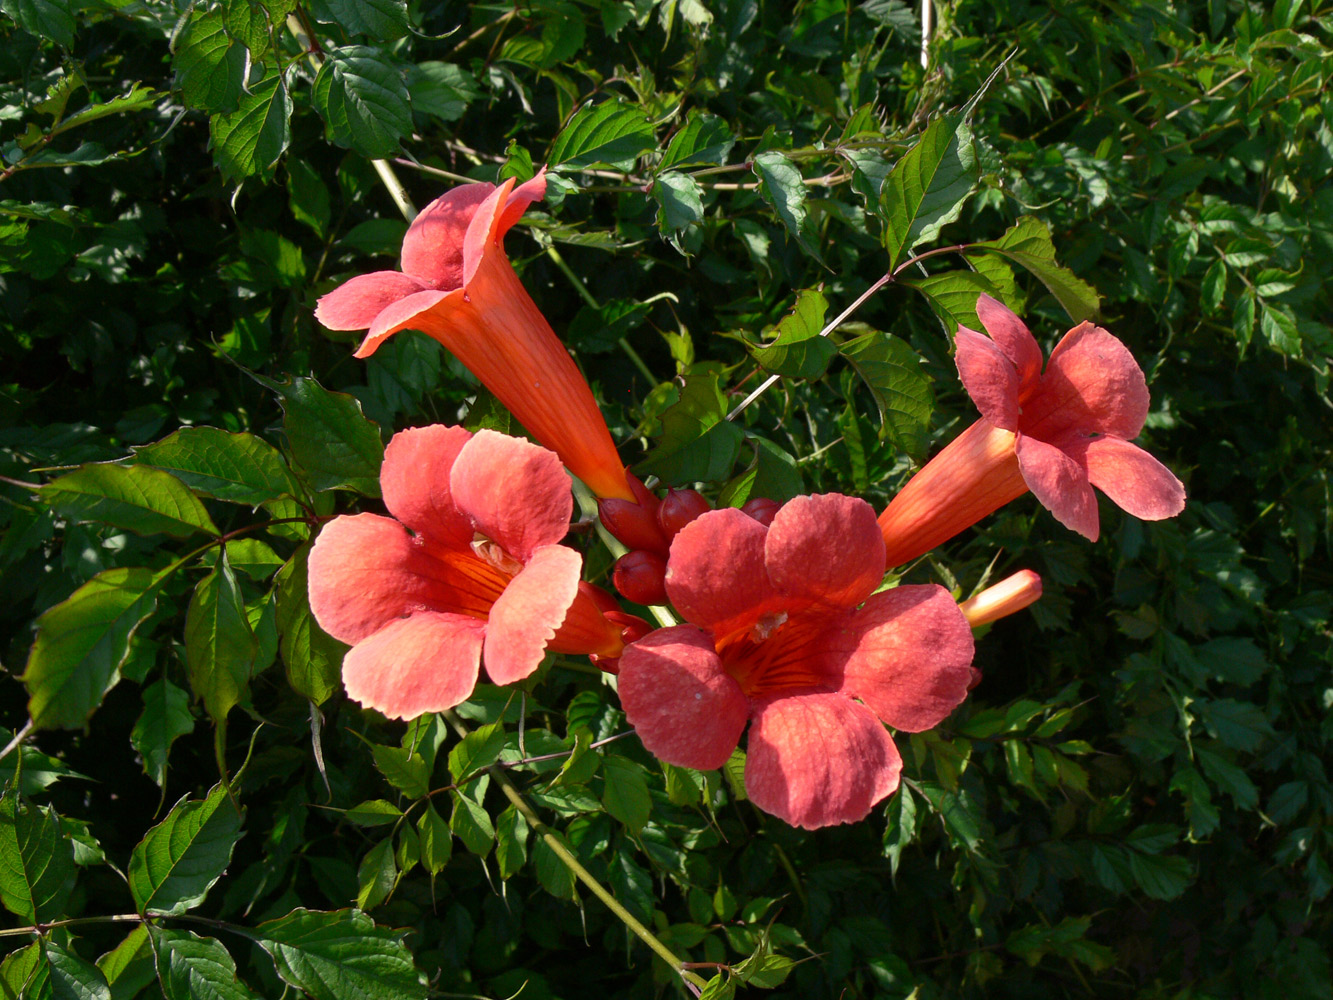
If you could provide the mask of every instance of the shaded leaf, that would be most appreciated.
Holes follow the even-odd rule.
[[[16,794],[8,792],[0,800],[0,902],[26,924],[50,921],[61,915],[74,886],[75,870],[72,845],[63,835],[58,817],[51,807],[38,807],[21,802]]]
[[[879,331],[872,331],[841,344],[839,350],[871,391],[880,415],[881,435],[914,457],[922,457],[928,446],[927,430],[934,403],[929,380],[921,368],[921,359],[904,341]]]
[[[248,93],[242,95],[234,112],[210,116],[210,131],[216,164],[226,177],[237,183],[253,176],[265,181],[272,177],[275,165],[291,142],[290,121],[293,108],[292,101],[280,74],[273,73],[251,86]]]
[[[279,572],[275,582],[277,600],[276,623],[279,635],[279,649],[288,681],[294,690],[317,705],[321,705],[341,688],[341,663],[348,647],[327,634],[314,618],[310,610],[308,595],[308,559],[310,546],[309,542],[300,548]]]
[[[329,141],[372,158],[386,158],[399,153],[401,138],[411,132],[412,124],[408,93],[399,64],[378,49],[365,46],[346,46],[329,51],[317,75],[312,92],[314,106],[326,123],[326,135]]]
[[[215,498],[243,504],[256,505],[283,495],[297,494],[297,488],[280,453],[265,441],[249,433],[231,433],[212,427],[190,427],[181,429],[163,440],[135,449],[135,463],[169,472],[190,488]]]
[[[734,466],[743,434],[739,427],[725,419],[727,401],[720,388],[720,375],[715,371],[699,368],[687,374],[677,400],[661,416],[662,429],[655,446],[640,466],[641,473],[657,475],[666,485],[680,486],[700,481],[715,482],[726,478]]]
[[[978,174],[970,129],[961,115],[945,115],[931,123],[918,141],[895,165],[881,191],[880,210],[885,221],[883,243],[889,254],[889,267],[897,267],[907,252],[921,243],[935,240],[943,226],[957,219],[976,182]]]
[[[709,164],[723,164],[737,140],[724,120],[709,113],[691,109],[684,125],[672,136],[660,165],[661,170],[679,169],[686,166]]]
[[[43,500],[59,513],[73,520],[103,522],[144,535],[160,533],[182,538],[200,531],[216,534],[218,530],[201,502],[175,476],[146,466],[120,466],[109,463],[84,466],[43,486],[39,491]]]
[[[319,0],[314,9],[321,20],[333,20],[350,33],[366,34],[381,40],[388,41],[403,37],[410,29],[406,0]]]
[[[3,0],[0,7],[24,30],[40,38],[51,39],[67,49],[73,46],[75,22],[72,0]]]
[[[989,250],[1002,255],[1032,273],[1060,303],[1074,323],[1092,319],[1099,312],[1100,300],[1096,290],[1066,268],[1056,263],[1054,246],[1046,223],[1034,217],[1024,215],[998,240],[974,244],[968,251]]]
[[[616,99],[586,106],[577,112],[555,139],[547,161],[552,167],[561,166],[571,169],[604,164],[628,170],[639,155],[655,147],[654,131],[646,113]]]
[[[171,930],[151,924],[149,932],[156,954],[159,981],[166,1000],[257,1000],[256,996],[237,978],[235,963],[222,943],[213,938],[203,938],[191,932]]]
[[[788,157],[773,149],[754,156],[751,167],[759,181],[759,193],[774,211],[791,237],[795,239],[809,255],[822,262],[822,257],[814,241],[814,235],[806,209],[806,190],[800,171]]]
[[[250,625],[242,594],[224,552],[216,568],[196,586],[186,614],[185,631],[185,656],[190,686],[196,697],[202,701],[209,716],[216,722],[223,721],[232,708],[246,697],[257,651],[257,639]]]
[[[183,100],[190,107],[213,113],[235,111],[242,95],[246,62],[245,46],[226,34],[222,10],[216,9],[207,11],[196,10],[177,39],[172,61]]]
[[[651,811],[651,804],[645,772],[637,763],[616,755],[603,755],[601,770],[605,782],[602,800],[607,812],[624,824],[634,833],[638,833],[647,822]]]
[[[299,908],[283,917],[263,923],[256,930],[259,945],[271,955],[281,979],[317,1000],[407,1000],[426,996],[425,984],[401,938],[401,932],[378,926],[366,914],[356,910],[324,912]]]
[[[278,382],[259,376],[252,377],[278,394],[284,413],[284,427],[294,456],[305,472],[307,479],[316,490],[350,488],[370,496],[379,496],[379,474],[384,449],[378,425],[364,416],[361,405],[353,396],[328,390],[312,379],[296,376],[285,382]]]
[[[833,357],[837,355],[839,349],[829,338],[819,336],[823,327],[828,304],[822,292],[814,289],[804,289],[799,292],[791,312],[765,333],[773,334],[773,340],[758,346],[747,344],[749,351],[759,365],[771,373],[795,378],[814,379],[823,375]]]
[[[169,751],[175,740],[194,731],[194,719],[189,710],[189,695],[185,690],[162,678],[143,690],[143,709],[130,734],[130,741],[142,758],[144,771],[158,786],[164,786]]]
[[[162,822],[153,827],[132,851],[127,873],[129,886],[139,913],[180,914],[201,903],[209,890],[226,869],[240,831],[243,816],[229,797],[226,788],[219,782],[202,801],[182,798]]]

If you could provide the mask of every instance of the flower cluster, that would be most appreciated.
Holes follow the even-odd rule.
[[[1123,344],[1101,327],[1080,323],[1060,340],[1043,368],[1041,348],[1021,320],[997,300],[982,295],[976,309],[988,336],[960,327],[955,344],[959,376],[982,416],[913,477],[879,516],[865,501],[837,494],[751,500],[741,508],[716,508],[696,490],[670,490],[662,500],[624,469],[589,386],[523,287],[503,251],[503,236],[545,189],[541,173],[523,185],[470,184],[454,189],[428,206],[407,231],[400,270],[355,277],[319,300],[317,317],[332,330],[369,329],[357,355],[364,357],[398,330],[417,329],[439,340],[491,390],[540,443],[442,425],[400,431],[387,447],[380,482],[390,517],[369,513],[337,517],[322,530],[310,556],[310,602],[319,624],[352,647],[342,669],[349,696],[393,718],[452,708],[470,696],[483,664],[492,682],[507,684],[531,676],[547,653],[586,654],[617,677],[621,703],[645,748],[667,763],[698,769],[722,767],[746,737],[744,784],[753,805],[796,826],[810,829],[859,820],[898,787],[903,763],[888,729],[919,732],[941,724],[978,682],[972,629],[1025,608],[1041,596],[1041,580],[1025,569],[960,604],[939,585],[885,585],[885,572],[923,554],[1029,490],[1065,525],[1095,541],[1100,525],[1093,485],[1137,518],[1164,519],[1184,508],[1184,486],[1161,463],[1130,442],[1143,427],[1150,403],[1143,374]],[[683,622],[652,630],[582,578],[582,555],[564,543],[574,508],[566,468],[594,491],[603,526],[627,547],[611,574],[620,594],[639,605],[671,605]]]

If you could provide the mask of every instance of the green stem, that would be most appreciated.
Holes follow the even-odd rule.
[[[646,927],[626,909],[588,872],[554,832],[547,826],[499,767],[493,766],[489,769],[493,780],[528,823],[531,829],[539,834],[563,864],[641,940],[686,982],[697,988],[706,987],[706,980],[687,970],[684,962],[669,949]],[[461,737],[468,735],[468,731],[454,711],[447,710],[441,713]]]
[[[389,162],[380,158],[371,161],[372,165],[387,189],[399,210],[407,221],[411,223],[417,215],[417,210]]]
[[[544,251],[568,279],[582,299],[594,310],[601,308],[599,303],[555,248],[548,245]],[[631,346],[624,337],[618,339],[617,344],[644,377],[650,385],[656,385],[658,381],[640,356]]]

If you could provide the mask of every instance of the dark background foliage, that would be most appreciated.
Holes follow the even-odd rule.
[[[0,196],[1,723],[38,730],[0,762],[3,899],[17,926],[174,909],[148,923],[88,921],[5,938],[0,990],[32,996],[279,996],[283,985],[325,995],[269,957],[308,920],[355,943],[309,946],[339,969],[378,962],[350,996],[422,996],[409,957],[437,995],[654,996],[674,978],[563,866],[480,767],[498,758],[586,866],[675,951],[794,997],[1330,997],[1333,685],[1330,669],[1329,264],[1333,259],[1332,11],[1321,2],[960,2],[942,7],[923,69],[919,11],[895,0],[783,4],[750,0],[537,0],[523,4],[234,0],[209,4],[4,0]],[[1180,519],[1145,525],[1102,503],[1103,540],[1087,546],[1024,497],[910,570],[967,596],[988,572],[1037,569],[1047,592],[1031,611],[993,625],[977,646],[984,682],[942,728],[900,740],[909,781],[864,823],[807,835],[749,807],[730,778],[660,766],[625,732],[614,694],[586,664],[552,662],[519,700],[487,687],[461,713],[474,735],[464,742],[442,721],[393,725],[347,701],[336,685],[340,648],[310,621],[304,590],[305,539],[332,512],[374,508],[379,446],[394,429],[435,421],[509,427],[486,392],[424,336],[399,335],[365,363],[312,319],[314,299],[353,274],[395,266],[404,213],[464,179],[526,178],[543,161],[555,166],[548,195],[506,244],[528,287],[593,382],[626,461],[724,502],[837,489],[883,505],[919,461],[975,418],[952,370],[950,334],[983,289],[1020,310],[1047,349],[1084,309],[1126,342],[1148,373],[1154,405],[1142,442],[1186,480],[1191,500]],[[1026,217],[1072,274],[983,252],[932,255],[875,295],[821,348],[808,337],[906,255],[885,177],[910,149],[936,145],[957,176],[918,251],[997,240]],[[208,815],[188,840],[203,874],[173,896],[152,877],[153,829]],[[757,361],[785,377],[730,426],[722,419],[761,379]],[[603,579],[611,557],[587,535],[589,571]],[[244,819],[215,785],[225,768]],[[86,692],[59,678],[95,675]]]

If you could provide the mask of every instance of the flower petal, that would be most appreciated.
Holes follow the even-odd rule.
[[[423,611],[392,622],[354,646],[344,659],[343,680],[349,697],[392,718],[410,719],[427,712],[438,712],[458,705],[470,696],[476,684],[486,623],[479,619],[453,614]]]
[[[477,208],[470,222],[464,239],[462,280],[465,288],[470,285],[485,254],[497,252],[503,255],[503,248],[497,246],[503,237],[501,226],[507,200],[515,182],[511,177],[493,190]]]
[[[454,188],[432,202],[417,215],[405,235],[401,258],[403,271],[419,278],[429,286],[446,291],[463,287],[465,236],[477,209],[495,190],[494,185],[482,182],[462,185]]]
[[[411,294],[388,305],[376,316],[365,339],[353,355],[362,359],[373,354],[380,344],[391,335],[404,329],[417,329],[430,334],[443,319],[437,314],[454,301],[451,297],[462,298],[462,291],[448,292],[426,290]]]
[[[672,603],[685,619],[720,636],[743,619],[759,616],[767,607],[781,608],[785,603],[770,581],[765,564],[765,545],[768,528],[733,507],[705,513],[681,529],[672,541],[666,576],[666,589]]]
[[[765,560],[770,582],[779,592],[838,608],[851,608],[863,602],[882,582],[885,568],[883,539],[872,507],[862,499],[836,494],[795,497],[780,508],[770,526],[765,543]]]
[[[836,693],[812,693],[775,698],[757,708],[749,736],[744,783],[754,805],[794,826],[810,829],[862,820],[874,805],[897,789],[902,762],[891,737],[869,709]]]
[[[542,200],[546,190],[546,169],[543,165],[535,176],[522,184],[513,188],[508,197],[499,220],[495,238],[500,239],[518,222],[531,203]]]
[[[1149,394],[1142,371],[1125,345],[1106,330],[1086,322],[1070,330],[1053,350],[1039,385],[1024,403],[1019,430],[1050,442],[1072,431],[1107,434],[1128,440],[1138,435],[1149,411]]]
[[[1026,384],[1040,375],[1042,366],[1042,352],[1035,339],[1021,319],[998,300],[983,293],[979,298],[976,306],[979,319],[994,342],[1016,368],[1020,382]]]
[[[1099,537],[1099,520],[1096,499],[1083,466],[1059,447],[1020,433],[1016,441],[1016,453],[1023,478],[1040,503],[1050,511],[1062,524],[1093,541]]]
[[[656,630],[626,648],[620,659],[618,693],[629,722],[634,726],[646,750],[667,763],[703,770],[721,767],[736,748],[748,716],[748,703],[737,682],[724,672],[710,638],[695,626],[684,625]]]
[[[482,535],[498,544],[511,556],[525,563],[536,549],[558,543],[568,533],[573,507],[571,482],[556,454],[529,441],[482,429],[462,448],[449,475],[453,501]]]
[[[1020,380],[1015,366],[991,340],[961,325],[957,331],[955,363],[966,391],[985,419],[993,425],[1014,432],[1018,424]]]
[[[874,595],[838,632],[828,636],[829,661],[840,675],[840,691],[848,697],[858,698],[885,722],[896,729],[918,733],[937,725],[965,699],[970,682],[974,645],[970,626],[949,593],[937,585],[903,586]]]
[[[1143,520],[1158,520],[1175,516],[1183,510],[1186,498],[1183,484],[1166,466],[1140,447],[1114,437],[1105,436],[1086,440],[1083,444],[1083,460],[1090,482],[1105,493],[1111,500],[1128,513]]]
[[[379,271],[355,277],[321,297],[317,302],[315,316],[322,325],[331,330],[353,330],[368,329],[382,310],[395,302],[427,287],[418,279],[398,271]]]
[[[575,550],[559,545],[548,545],[533,552],[527,564],[512,580],[494,604],[490,613],[484,650],[484,661],[488,675],[496,684],[507,684],[527,677],[539,667],[547,646],[564,620],[577,594],[582,565],[581,555]]]
[[[470,545],[474,532],[471,522],[454,504],[450,489],[450,472],[460,451],[473,435],[465,427],[430,425],[402,431],[394,435],[386,448],[380,479],[385,504],[394,517],[414,531],[428,536],[432,541],[464,549]]]

